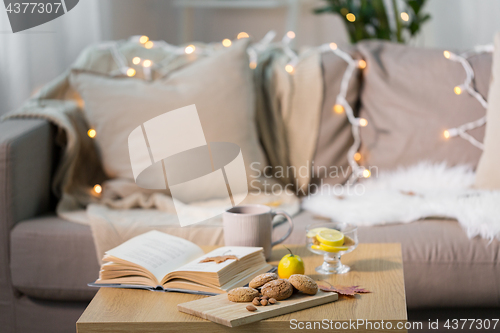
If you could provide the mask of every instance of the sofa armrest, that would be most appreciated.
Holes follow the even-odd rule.
[[[51,179],[54,149],[53,144],[53,130],[51,125],[48,121],[40,119],[13,119],[0,122],[0,233],[9,233],[14,224],[21,220],[39,215],[50,210],[51,194]]]
[[[44,213],[50,209],[51,193],[50,189],[54,150],[53,143],[52,126],[46,121],[38,119],[17,119],[0,122],[0,325],[5,332],[16,332],[15,298],[17,293],[11,283],[10,260],[10,233],[14,224],[22,220]]]

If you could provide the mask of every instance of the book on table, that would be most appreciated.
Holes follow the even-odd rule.
[[[145,289],[163,291],[175,291],[210,295],[224,293],[231,289],[246,285],[254,276],[270,271],[273,267],[266,263],[262,247],[240,247],[234,246],[218,248],[206,254],[199,246],[187,240],[157,231],[150,231],[127,241],[117,247],[106,252],[104,256],[98,279],[88,286]]]

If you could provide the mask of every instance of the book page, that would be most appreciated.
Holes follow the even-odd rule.
[[[232,246],[228,247],[222,247],[214,250],[209,253],[202,256],[179,268],[174,271],[178,271],[205,272],[215,273],[219,271],[225,267],[235,262],[235,259],[230,259],[218,264],[214,262],[205,262],[201,263],[202,260],[209,257],[213,257],[227,255],[233,255],[240,259],[250,254],[261,251],[263,249],[260,247],[241,247]]]
[[[117,247],[106,252],[106,254],[134,263],[143,267],[152,273],[159,282],[164,276],[170,272],[175,270],[185,264],[205,254],[202,249],[193,243],[181,238],[157,231],[151,231],[135,237],[125,242]]]

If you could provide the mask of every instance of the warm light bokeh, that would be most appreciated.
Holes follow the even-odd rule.
[[[93,189],[96,194],[100,194],[102,191],[102,189],[101,185],[97,184],[95,185],[94,185]]]
[[[343,106],[339,104],[335,104],[333,108],[333,111],[338,114],[340,114],[344,112],[344,108]]]
[[[185,49],[185,53],[187,54],[191,54],[195,51],[196,47],[193,45],[188,45]]]
[[[136,70],[132,68],[127,69],[127,73],[126,71],[127,76],[131,77],[135,76],[136,72]]]
[[[248,33],[244,32],[240,32],[237,36],[237,39],[249,38],[249,37]]]

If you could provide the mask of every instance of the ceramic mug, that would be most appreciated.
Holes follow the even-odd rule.
[[[263,205],[244,205],[234,207],[223,213],[224,240],[226,246],[240,246],[263,247],[266,259],[270,259],[272,247],[282,242],[288,238],[293,230],[293,223],[292,219],[286,212],[280,211],[273,211],[270,207]],[[289,228],[285,236],[278,240],[273,242],[272,237],[273,225],[272,220],[278,215],[282,215],[288,220]]]

